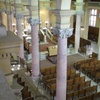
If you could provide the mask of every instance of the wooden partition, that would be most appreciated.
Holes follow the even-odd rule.
[[[88,35],[88,39],[92,41],[98,42],[99,30],[99,28],[95,27],[89,26]]]

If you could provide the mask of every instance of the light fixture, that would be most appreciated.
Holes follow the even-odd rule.
[[[81,30],[83,31],[84,30],[84,26],[81,26]]]

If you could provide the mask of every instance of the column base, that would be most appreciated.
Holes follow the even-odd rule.
[[[31,78],[36,87],[38,87],[39,80],[39,76],[33,77],[35,76],[31,76]]]

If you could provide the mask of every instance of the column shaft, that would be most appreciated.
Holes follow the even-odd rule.
[[[57,85],[56,89],[56,93],[57,91],[56,96],[56,100],[65,100],[66,96],[66,85],[67,87],[66,83],[67,71],[66,73],[67,69],[67,53],[66,55],[67,49],[67,38],[63,38],[63,40],[60,36],[58,39],[58,48],[57,63],[57,80],[56,87]]]
[[[99,27],[99,32],[98,43],[98,60],[100,60],[100,25]],[[100,17],[99,19],[99,24],[100,22]]]
[[[32,75],[33,77],[37,77],[39,74],[40,69],[39,68],[39,43],[38,34],[39,26],[37,25],[31,25],[32,41]]]
[[[76,53],[77,53],[80,46],[80,38],[81,26],[80,28],[81,16],[80,15],[76,15],[76,26],[75,39],[75,47]]]
[[[12,21],[11,14],[7,14],[8,27],[8,30],[12,31]]]
[[[17,31],[17,35],[23,40],[22,31],[21,18],[16,18]],[[19,57],[22,58],[24,58],[24,48],[23,41],[20,45]]]

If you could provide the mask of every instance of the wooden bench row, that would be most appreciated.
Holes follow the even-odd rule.
[[[56,78],[48,80],[47,80],[43,82],[43,83],[45,87],[45,90],[46,88],[50,90],[50,91],[55,90],[56,86]],[[67,80],[67,86],[71,86],[75,84],[79,84],[80,83],[85,82],[85,76],[81,76],[83,77],[79,77],[74,79]],[[55,85],[54,86],[54,84],[55,84]]]
[[[79,90],[69,94],[67,94],[67,99],[65,100],[77,100],[83,97],[88,96],[92,94],[97,93],[97,84],[96,86],[88,87],[85,89]]]
[[[74,67],[79,70],[81,71],[89,77],[98,83],[100,82],[100,77],[99,79],[100,75],[100,60],[94,60],[90,59],[90,61],[88,60],[84,61],[86,60],[79,61],[76,63]]]
[[[47,68],[41,69],[41,73],[43,76],[53,74],[57,73],[56,72],[56,67],[51,67]],[[66,71],[68,72],[66,73],[71,74],[76,73],[76,69],[71,69],[73,70],[70,69]]]

